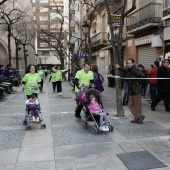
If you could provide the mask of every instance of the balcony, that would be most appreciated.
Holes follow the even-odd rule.
[[[102,47],[106,45],[108,40],[107,39],[107,32],[101,32],[97,34],[91,38],[92,48],[95,47]]]
[[[151,29],[155,27],[158,27],[160,22],[162,21],[162,4],[160,3],[156,3],[152,2],[132,13],[127,17],[127,33],[130,34],[135,34]]]

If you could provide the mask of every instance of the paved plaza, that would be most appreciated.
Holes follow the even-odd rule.
[[[146,117],[144,123],[140,125],[129,123],[132,117],[127,107],[124,107],[125,113],[125,118],[120,118],[116,117],[116,112],[115,89],[106,87],[103,93],[103,104],[106,111],[110,113],[109,117],[115,129],[114,132],[104,132],[96,135],[92,133],[94,123],[90,123],[89,128],[85,130],[82,127],[82,120],[79,120],[74,117],[74,112],[76,105],[74,100],[75,96],[71,86],[68,82],[63,82],[63,95],[59,96],[53,92],[51,83],[45,80],[44,89],[45,93],[39,95],[44,122],[48,128],[42,130],[38,124],[31,124],[32,130],[27,131],[23,123],[25,111],[24,94],[20,87],[14,87],[14,93],[5,96],[0,102],[0,170],[129,170],[143,170],[147,169],[162,170],[170,170],[170,116],[170,112],[165,112],[162,101],[157,107],[155,112],[150,111],[150,105],[142,98],[143,108],[143,113]]]

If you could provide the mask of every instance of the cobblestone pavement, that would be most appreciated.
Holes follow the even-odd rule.
[[[161,161],[162,164],[157,167],[155,166],[160,162],[150,165],[150,169],[169,170],[170,168],[170,143],[169,139],[170,119],[170,113],[164,111],[163,105],[161,102],[154,112],[150,111],[150,105],[142,98],[143,108],[143,112],[146,117],[145,122],[140,125],[128,123],[132,118],[132,117],[127,107],[124,107],[125,113],[125,118],[120,118],[116,117],[116,112],[115,89],[106,87],[103,96],[103,105],[105,106],[105,110],[110,113],[109,117],[115,129],[114,132],[102,133],[96,135],[92,133],[94,124],[90,121],[89,126],[86,130],[82,128],[82,124],[83,120],[79,120],[74,117],[74,112],[76,105],[74,100],[75,96],[71,89],[71,87],[68,82],[63,82],[63,95],[58,97],[57,93],[52,92],[52,85],[46,79],[44,86],[45,93],[39,94],[44,122],[48,128],[42,130],[38,124],[31,124],[32,130],[27,131],[23,123],[25,112],[24,95],[20,88],[14,88],[16,91],[0,100],[0,170],[83,170],[128,170],[126,162],[121,161],[121,157],[125,158],[128,153],[132,155],[149,154],[151,161]],[[139,169],[142,170],[142,166],[140,162]]]

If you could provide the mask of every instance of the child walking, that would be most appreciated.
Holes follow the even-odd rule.
[[[56,73],[52,70],[49,80],[49,83],[51,81],[52,82],[53,92],[55,92],[56,88]]]
[[[89,98],[90,103],[88,107],[89,107],[91,113],[95,115],[100,115],[100,127],[99,127],[101,131],[109,131],[108,123],[108,119],[106,113],[104,112],[103,111],[100,106],[96,99],[97,98],[93,95],[90,95]],[[104,124],[103,119],[105,122],[105,126],[102,124]]]
[[[56,74],[56,78],[57,92],[58,95],[62,95],[62,73],[67,71],[67,69],[63,70],[62,71],[60,65],[56,65],[58,66],[54,66],[52,69]]]
[[[25,101],[26,106],[27,105],[29,113],[31,114],[33,122],[35,122],[39,123],[39,115],[38,106],[39,102],[35,96],[36,95],[31,95],[29,99]]]

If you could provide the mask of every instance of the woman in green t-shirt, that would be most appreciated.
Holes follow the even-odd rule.
[[[31,98],[30,97],[33,93],[37,98],[37,94],[39,93],[39,88],[41,85],[41,79],[39,75],[38,73],[37,75],[37,70],[35,65],[31,65],[31,63],[27,68],[26,73],[23,79],[22,80],[22,88],[25,92],[25,93],[27,96],[27,98]]]
[[[62,73],[67,71],[67,69],[63,70],[62,71],[60,65],[56,65],[58,66],[54,66],[52,69],[56,74],[56,78],[57,92],[58,95],[62,95]]]
[[[51,80],[53,88],[53,92],[55,92],[56,86],[56,73],[53,71],[52,71],[50,76],[49,83]]]
[[[43,93],[43,84],[45,76],[45,72],[40,64],[38,67],[38,74],[39,74],[41,79],[41,83],[40,92]]]

